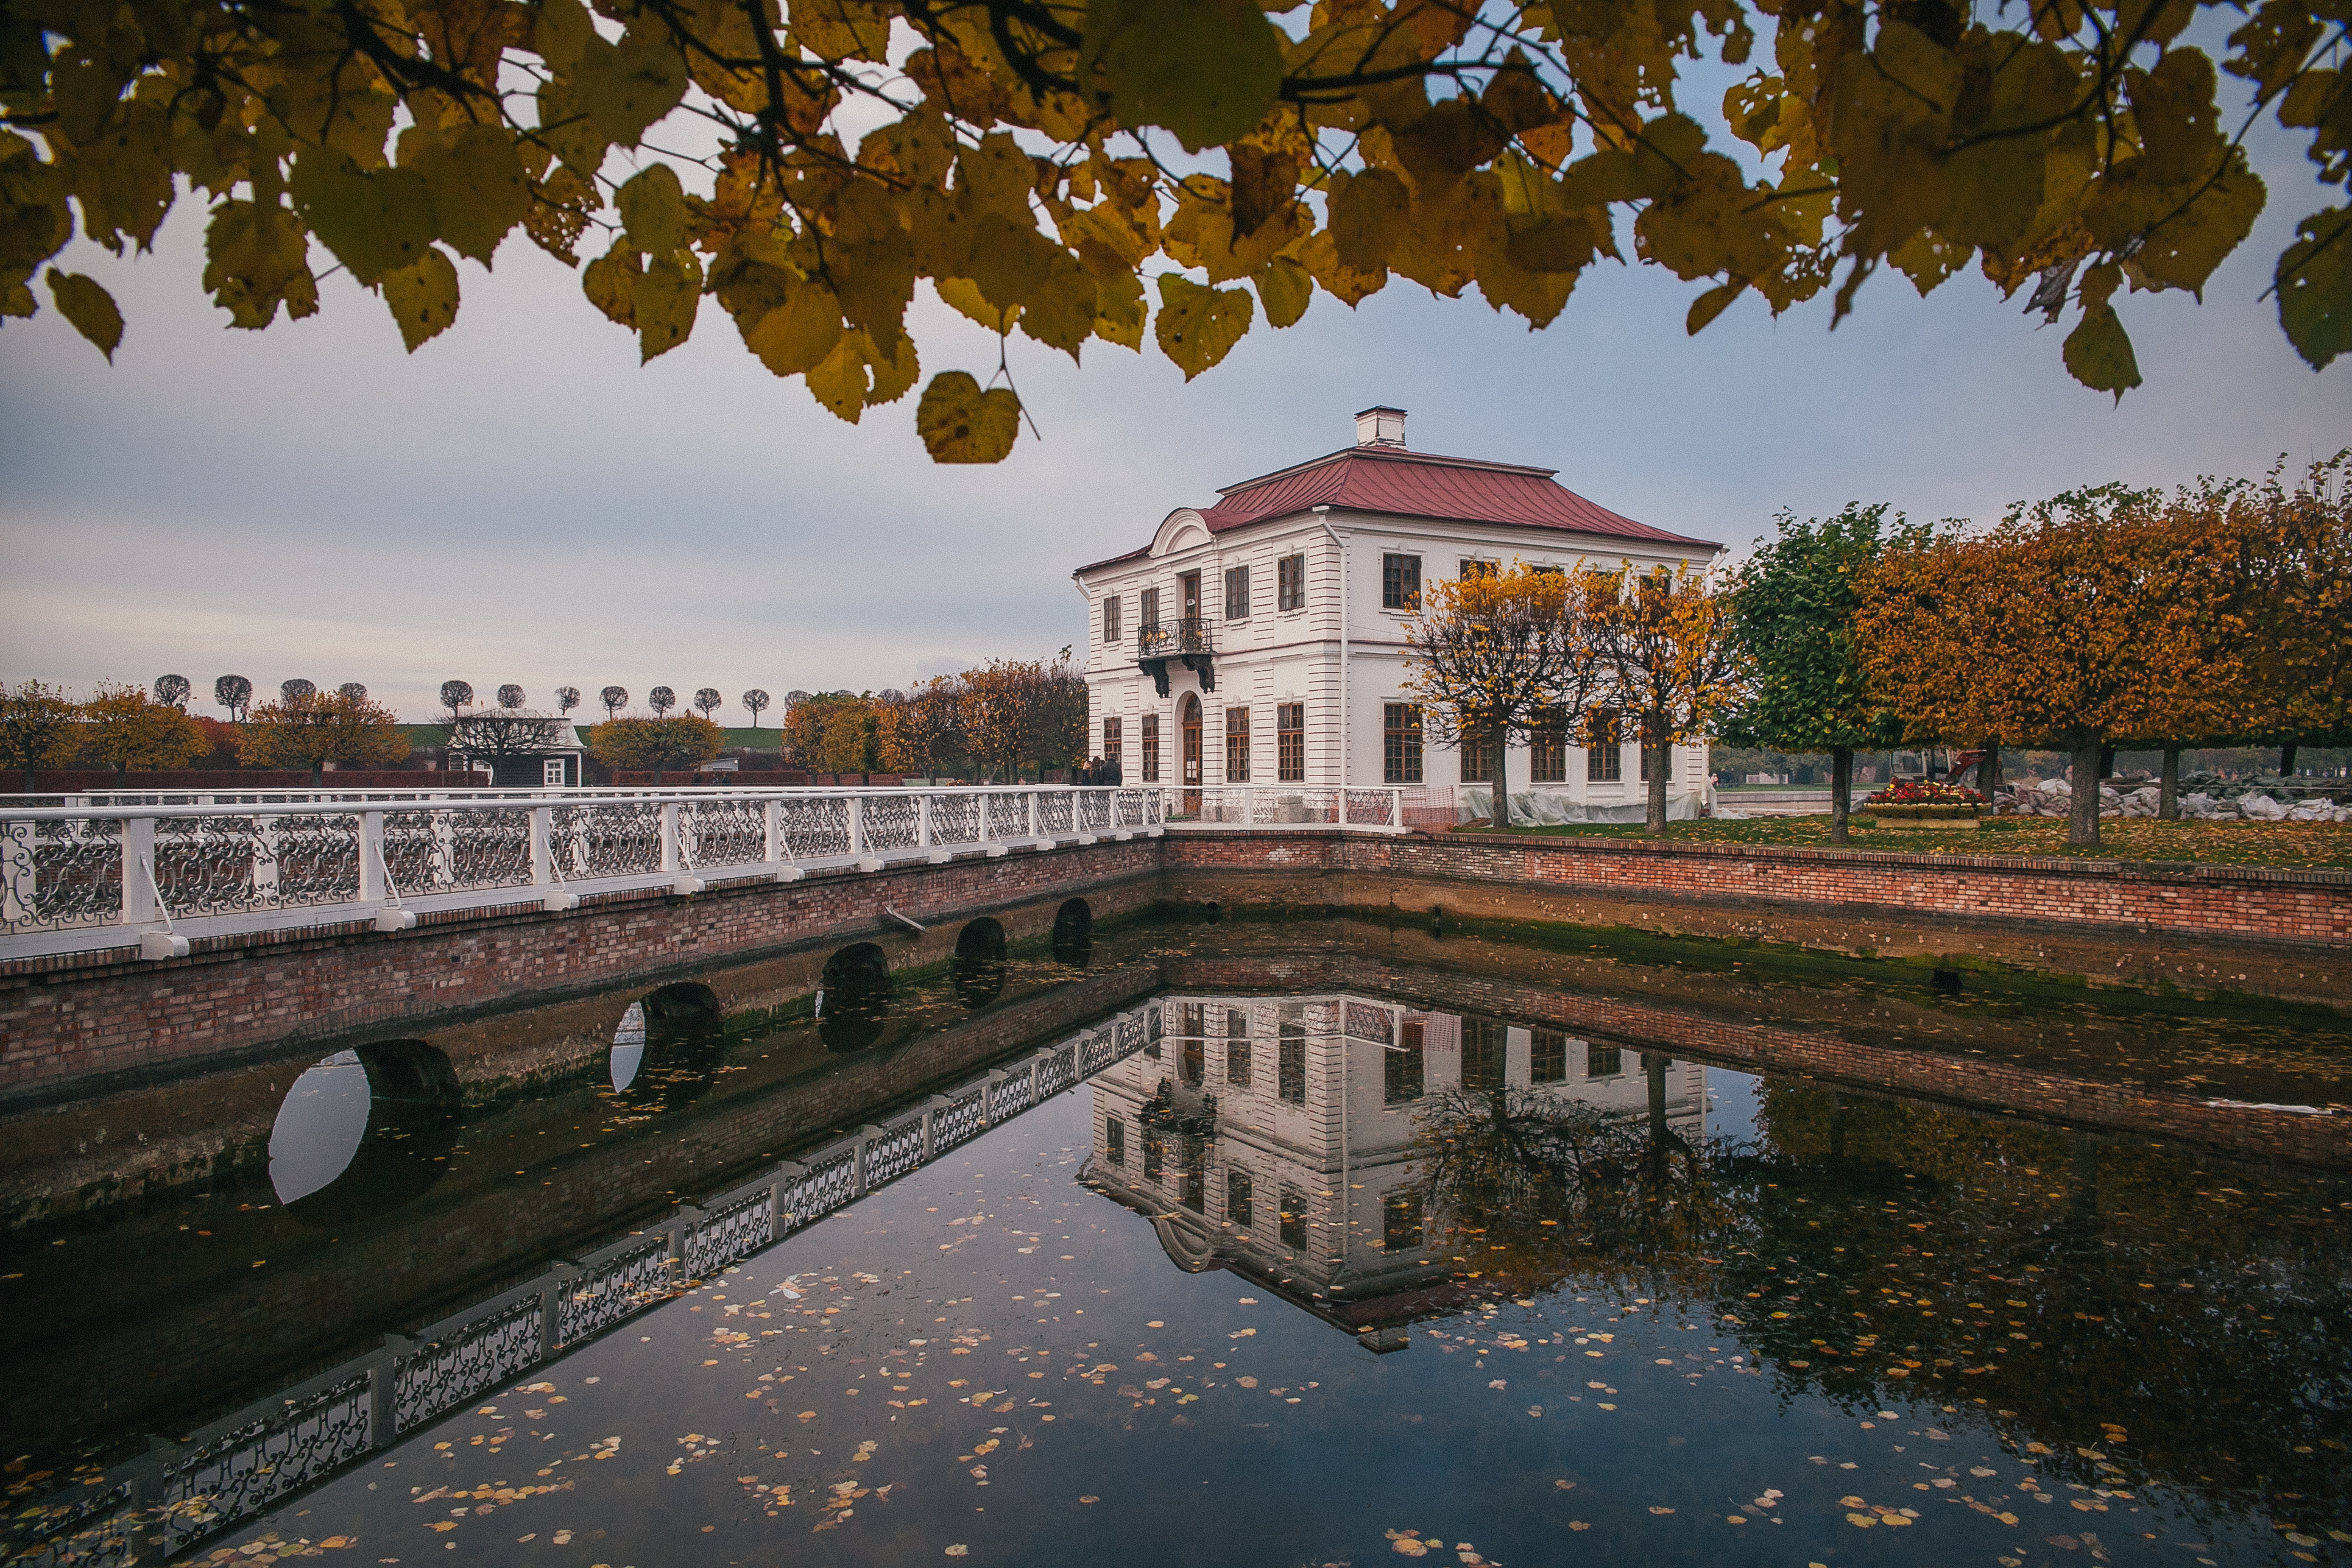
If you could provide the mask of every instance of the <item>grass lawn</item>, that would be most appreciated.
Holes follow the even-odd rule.
[[[2144,818],[2104,819],[2099,847],[2081,849],[2065,844],[2067,823],[2054,818],[2002,818],[2000,826],[1936,831],[1875,831],[1855,826],[1849,847],[1927,854],[2009,855],[2038,857],[2082,856],[2128,860],[2194,862],[2280,868],[2352,869],[2352,824],[2229,822],[2165,822]],[[1665,837],[1672,841],[1829,847],[1830,817],[1823,815],[1730,821],[1700,820],[1670,823]],[[1549,826],[1513,826],[1513,835],[1552,837],[1581,836],[1639,838],[1646,836],[1638,824],[1589,824]],[[1484,826],[1454,829],[1465,833],[1494,832]]]

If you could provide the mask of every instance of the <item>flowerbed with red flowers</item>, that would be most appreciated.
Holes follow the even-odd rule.
[[[1973,789],[1939,781],[1921,780],[1902,780],[1867,797],[1866,805],[1984,805],[1986,798]]]

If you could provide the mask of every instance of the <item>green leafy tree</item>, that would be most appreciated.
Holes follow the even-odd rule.
[[[2128,289],[2198,292],[2249,233],[2267,197],[2239,142],[2237,96],[2307,139],[2323,183],[2344,184],[2352,93],[2334,64],[2347,25],[2335,0],[2271,0],[2231,35],[2222,60],[2180,39],[2200,5],[2103,0],[1987,16],[1940,1],[1862,0],[1832,15],[1736,0],[1648,7],[1536,1],[1497,10],[1419,0],[1329,0],[1282,22],[1243,0],[722,0],[642,6],[574,0],[161,0],[122,8],[25,0],[0,27],[0,314],[29,317],[47,301],[110,358],[126,324],[102,284],[54,264],[77,229],[112,250],[148,246],[183,188],[211,205],[203,288],[241,329],[315,314],[330,265],[380,297],[411,353],[452,325],[460,310],[459,258],[485,265],[518,232],[580,275],[586,300],[654,358],[686,342],[712,300],[755,358],[845,420],[908,396],[924,374],[906,319],[920,283],[968,318],[1076,358],[1089,341],[1140,352],[1148,338],[1190,378],[1220,363],[1255,324],[1292,325],[1320,291],[1350,307],[1397,279],[1549,324],[1596,260],[1636,258],[1694,286],[1684,330],[1696,333],[1752,290],[1773,313],[1833,291],[1839,318],[1885,268],[1931,292],[1970,266],[2050,321],[2075,315],[2060,353],[2078,382],[2119,395],[2141,378],[2115,301]],[[2315,368],[2352,346],[2352,206],[2302,216],[2272,270],[2282,328]],[[1023,423],[1018,394],[954,368],[929,376],[913,420],[936,461],[999,461]],[[1748,64],[1762,32],[1769,53],[1721,103],[1754,176],[1676,101],[1684,59]],[[708,159],[666,161],[654,148],[715,142]]]
[[[1832,842],[1847,843],[1853,752],[1889,747],[1903,738],[1901,720],[1874,695],[1853,638],[1859,582],[1891,541],[1922,534],[1882,504],[1851,504],[1831,519],[1799,521],[1788,511],[1778,514],[1776,536],[1737,569],[1727,589],[1732,641],[1749,682],[1744,700],[1719,729],[1720,737],[1731,743],[1799,752],[1826,752],[1832,756]]]

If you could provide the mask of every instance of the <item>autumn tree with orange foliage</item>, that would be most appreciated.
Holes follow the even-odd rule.
[[[1994,738],[2052,742],[2072,754],[2070,845],[2097,845],[2103,749],[2116,739],[2223,732],[2242,725],[2251,702],[2244,583],[2224,516],[2206,525],[2155,493],[2111,484],[2013,508],[1997,527],[1979,536],[1950,529],[1917,547],[1889,552],[1864,580],[1854,637],[1874,681],[1916,738],[1973,742]]]
[[[2220,511],[2244,544],[2246,601],[2259,722],[2267,738],[2282,742],[2281,773],[2292,773],[2296,743],[2344,744],[2352,740],[2352,448],[2313,465],[2292,489],[2282,483],[2284,458],[2262,482],[2206,488],[2205,506]]]
[[[1730,604],[1712,591],[1704,575],[1689,568],[1661,565],[1644,574],[1625,570],[1591,575],[1583,590],[1614,705],[1633,719],[1645,762],[1648,833],[1665,833],[1670,748],[1675,742],[1705,733],[1709,722],[1738,700],[1748,677],[1735,650]]]
[[[1511,738],[1554,722],[1561,712],[1582,712],[1601,681],[1601,647],[1586,611],[1587,575],[1534,570],[1516,562],[1509,571],[1433,581],[1423,591],[1421,609],[1406,629],[1407,687],[1422,702],[1428,738],[1445,744],[1487,742],[1496,827],[1510,826],[1507,751]]]
[[[101,682],[90,700],[81,705],[80,754],[112,767],[119,788],[127,769],[167,770],[185,767],[212,751],[211,742],[200,724],[177,705],[155,700],[143,687]]]

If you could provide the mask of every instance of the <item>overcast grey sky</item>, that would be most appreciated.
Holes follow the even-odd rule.
[[[315,319],[234,332],[199,292],[202,210],[184,200],[149,258],[124,262],[81,244],[67,261],[113,289],[130,325],[111,368],[51,310],[0,331],[0,519],[8,549],[0,674],[68,682],[187,674],[205,711],[215,675],[362,682],[413,719],[429,718],[442,679],[520,683],[540,702],[558,684],[720,689],[730,704],[743,689],[882,688],[994,656],[1046,656],[1085,631],[1071,568],[1142,542],[1171,507],[1209,504],[1217,487],[1348,444],[1353,411],[1378,401],[1408,408],[1414,447],[1557,468],[1562,483],[1625,515],[1738,546],[1785,507],[1805,515],[1882,499],[1916,517],[1995,516],[2007,502],[2109,479],[2163,484],[2317,458],[2352,440],[2352,363],[2315,375],[2293,355],[2261,293],[2295,218],[2325,204],[2298,153],[2273,131],[2253,143],[2272,196],[2253,237],[2210,280],[2203,307],[2183,295],[2118,299],[2147,384],[2116,405],[2065,376],[2059,341],[1970,271],[1923,302],[1896,274],[1875,279],[1833,333],[1825,300],[1775,321],[1752,293],[1695,340],[1680,325],[1696,289],[1652,270],[1596,264],[1558,322],[1538,334],[1475,298],[1440,301],[1400,279],[1352,312],[1323,295],[1294,329],[1254,331],[1221,367],[1188,385],[1163,358],[1089,343],[1084,368],[1015,334],[1012,367],[1042,434],[996,468],[933,468],[912,430],[912,396],[847,426],[756,364],[714,303],[686,346],[641,369],[634,339],[593,312],[572,275],[517,235],[489,272],[466,262],[457,327],[408,357],[383,305],[336,276]],[[995,342],[924,294],[913,318],[925,369],[992,370]]]

